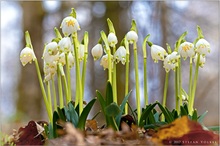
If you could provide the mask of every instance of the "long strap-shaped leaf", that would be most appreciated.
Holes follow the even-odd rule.
[[[85,107],[82,112],[79,118],[78,124],[77,127],[82,130],[86,129],[85,128],[86,118],[87,120],[88,115],[96,100],[96,98],[95,98],[89,102]]]
[[[149,114],[151,111],[152,109],[153,111],[153,109],[156,105],[158,103],[154,103],[154,104],[151,105],[151,104],[146,107],[147,108],[143,110],[145,111],[143,111],[140,119],[140,122],[138,123],[140,127],[143,127],[146,119],[148,118]]]

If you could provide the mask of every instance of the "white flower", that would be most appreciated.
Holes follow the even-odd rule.
[[[63,38],[59,41],[58,46],[60,52],[66,52],[73,51],[73,46],[70,38],[69,37],[65,37]]]
[[[158,61],[158,60],[162,60],[163,62],[165,55],[166,57],[167,53],[165,49],[160,46],[156,45],[152,45],[151,48],[151,54],[152,58],[156,64]]]
[[[71,69],[74,65],[74,57],[72,53],[70,51],[68,55],[69,66]]]
[[[100,65],[103,66],[104,70],[108,68],[108,63],[109,65],[108,60],[108,54],[107,54],[103,56],[102,56],[101,60]],[[113,57],[112,54],[111,56]],[[111,63],[112,63],[112,62],[111,61]]]
[[[116,62],[117,63],[121,61],[122,64],[124,65],[126,61],[126,50],[124,46],[120,46],[116,51],[114,55],[114,59]]]
[[[52,62],[48,63],[44,62],[44,74],[45,76],[44,80],[47,81],[51,80],[54,76],[56,74],[57,68],[57,62]]]
[[[103,54],[103,49],[101,44],[98,44],[96,45],[92,48],[91,53],[94,59],[94,60],[98,60]]]
[[[79,24],[77,20],[71,16],[67,16],[69,17],[64,18],[61,24],[60,28],[62,28],[62,31],[65,36],[67,36],[77,31],[78,30],[80,30],[80,28]]]
[[[63,51],[60,55],[59,53],[59,58],[58,62],[62,64],[63,67],[66,63],[65,54]]]
[[[45,47],[44,53],[49,53],[49,55],[54,55],[58,53],[58,44],[55,42],[52,42],[48,43]]]
[[[204,65],[206,61],[206,60],[205,56],[201,55],[200,56],[199,66],[202,68]],[[198,56],[198,54],[196,54],[194,58],[194,63],[197,64]]]
[[[109,46],[114,47],[118,42],[116,35],[114,33],[110,33],[109,32],[108,39]]]
[[[33,49],[29,48],[30,47],[26,47],[21,51],[20,56],[20,60],[23,66],[24,66],[28,63],[30,63],[36,59],[36,57],[34,53]]]
[[[185,42],[181,44],[178,49],[179,54],[183,57],[184,61],[187,57],[193,57],[195,54],[194,45],[192,43],[188,42]]]
[[[129,31],[126,35],[126,37],[129,43],[132,44],[135,42],[137,42],[138,38],[138,36],[136,32],[134,31]]]
[[[84,58],[84,45],[82,44],[80,44],[78,51],[78,58],[81,62]]]
[[[175,52],[170,53],[172,54],[167,55],[165,59],[164,60],[164,66],[163,67],[165,68],[166,72],[169,72],[171,69],[175,71],[175,67],[179,66],[178,65],[178,62],[177,62],[180,57],[180,55],[178,55],[178,53],[174,51]]]
[[[199,54],[204,56],[208,53],[210,53],[210,46],[209,41],[208,43],[205,39],[201,39],[197,41],[199,42],[196,43],[196,52],[200,53]]]

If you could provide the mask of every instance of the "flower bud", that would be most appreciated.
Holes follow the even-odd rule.
[[[78,31],[79,29],[80,31],[80,27],[79,24],[77,20],[71,16],[67,16],[69,17],[64,18],[62,22],[60,27],[62,28],[62,31],[65,36],[67,36],[73,33]]]
[[[100,57],[101,59],[101,57],[103,54],[103,49],[101,44],[98,44],[96,45],[92,48],[91,53],[94,59],[94,60],[98,60]]]
[[[120,46],[116,51],[114,55],[114,61],[115,59],[116,63],[119,63],[121,61],[122,64],[124,65],[126,61],[126,50],[124,46]]]
[[[181,44],[178,49],[179,54],[183,57],[184,61],[187,57],[193,57],[195,54],[194,45],[192,43],[188,42],[185,42]]]
[[[114,33],[110,33],[109,32],[108,39],[109,46],[114,47],[118,42],[116,35]]]
[[[197,41],[199,42],[196,43],[196,52],[203,56],[204,56],[208,53],[210,53],[210,46],[209,41],[208,43],[205,39],[201,39]]]
[[[151,48],[151,54],[152,58],[156,64],[158,61],[158,60],[162,60],[163,62],[165,55],[166,57],[167,53],[165,49],[160,46],[156,45],[152,45]]]
[[[20,60],[23,66],[24,66],[28,63],[31,63],[32,61],[33,59],[33,62],[36,58],[36,57],[34,53],[33,49],[29,48],[30,47],[26,47],[21,51],[20,56]]]
[[[126,36],[127,39],[130,44],[134,44],[132,43],[137,42],[138,38],[138,36],[136,32],[134,31],[129,31]]]

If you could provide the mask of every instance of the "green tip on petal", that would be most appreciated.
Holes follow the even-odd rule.
[[[74,17],[75,19],[76,17],[76,12],[74,8],[72,8],[72,10],[70,14],[70,16]]]
[[[134,32],[138,33],[136,25],[136,21],[133,19],[131,24],[132,26],[130,30],[132,31],[136,31]]]
[[[107,18],[107,21],[109,29],[109,33],[114,33],[115,35],[115,30],[113,24],[109,18]]]

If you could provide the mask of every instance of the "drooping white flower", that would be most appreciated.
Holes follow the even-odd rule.
[[[48,43],[45,47],[44,53],[48,53],[50,55],[54,55],[58,53],[58,44],[55,42],[52,42]]]
[[[205,56],[201,55],[200,56],[199,66],[202,68],[204,65],[206,61],[206,60]],[[194,61],[195,65],[197,64],[198,56],[198,55],[197,53],[194,57]]]
[[[45,47],[42,58],[44,59],[45,64],[49,65],[49,66],[53,65],[52,66],[57,63],[59,59],[58,44],[55,42],[52,42],[48,43]]]
[[[73,46],[70,38],[69,37],[65,37],[63,38],[59,41],[58,46],[60,52],[66,52],[73,51]]]
[[[64,52],[63,52],[59,54],[59,58],[58,62],[62,64],[63,67],[66,63],[65,54]]]
[[[20,60],[23,66],[24,66],[28,63],[30,63],[36,59],[36,57],[34,53],[33,49],[29,48],[30,47],[26,47],[21,51],[20,56]]]
[[[109,46],[114,47],[118,42],[116,35],[113,33],[109,33],[108,36],[108,40]]]
[[[44,62],[44,69],[43,67],[44,71],[44,76],[45,76],[44,80],[47,81],[48,81],[52,79],[56,73],[57,69],[57,62],[52,62],[48,63]]]
[[[164,58],[164,63],[163,67],[165,68],[166,72],[170,72],[168,71],[173,70],[175,71],[175,67],[179,66],[178,65],[178,62],[177,62],[180,57],[180,55],[178,55],[178,53],[174,51],[175,52],[170,53],[172,54],[167,55],[165,59]]]
[[[103,56],[102,56],[101,60],[100,65],[103,66],[104,70],[107,69],[109,64],[108,59],[108,54],[107,54]],[[111,58],[114,56],[110,55],[113,56]],[[112,65],[112,62],[111,63]]]
[[[129,31],[126,35],[126,37],[129,43],[132,44],[135,42],[137,42],[138,38],[138,36],[136,32],[134,31]]]
[[[91,53],[94,59],[94,60],[98,60],[100,57],[101,59],[101,57],[103,54],[103,49],[101,44],[98,44],[96,45],[92,48]]]
[[[84,58],[84,47],[86,47],[82,44],[80,44],[78,51],[78,58],[81,62]]]
[[[204,56],[208,53],[210,53],[210,46],[209,42],[204,39],[202,39],[198,40],[198,42],[196,44],[196,52],[203,56]]]
[[[62,28],[62,31],[65,36],[67,36],[79,30],[80,30],[80,28],[79,24],[77,20],[71,16],[67,16],[69,17],[64,18],[61,24],[60,28]]]
[[[126,61],[126,50],[124,46],[120,46],[116,51],[114,55],[114,61],[115,59],[116,63],[119,63],[121,61],[122,64],[124,65]]]
[[[167,53],[165,49],[160,46],[156,45],[152,45],[151,48],[151,54],[152,58],[156,64],[158,61],[158,60],[162,60],[163,62],[165,55],[166,57]]]
[[[68,55],[69,66],[71,69],[74,65],[74,57],[72,53],[70,51]]]
[[[194,45],[192,43],[188,42],[185,42],[181,44],[178,49],[179,54],[183,57],[184,61],[187,57],[193,57],[195,54]]]

